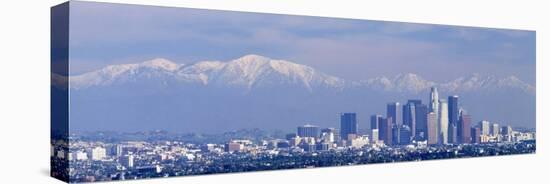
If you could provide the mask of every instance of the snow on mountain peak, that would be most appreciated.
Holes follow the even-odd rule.
[[[405,74],[401,74],[396,76],[393,80],[396,88],[401,91],[410,91],[417,92],[426,90],[435,85],[435,82],[429,81],[426,80],[419,76],[415,74],[409,73]]]
[[[160,58],[151,60],[136,64],[111,65],[98,70],[71,77],[71,83],[74,88],[108,85],[115,82],[136,81],[136,77],[140,77],[140,79],[154,80],[161,77],[162,81],[174,79],[179,81],[190,82],[198,82],[207,85],[211,83],[222,85],[241,86],[250,89],[255,86],[270,85],[297,84],[305,86],[309,90],[315,86],[334,87],[343,87],[343,80],[317,71],[310,67],[288,61],[280,60],[275,60],[262,56],[251,54],[227,62],[213,61],[203,61],[188,65],[180,65],[168,60]]]
[[[322,73],[317,71],[311,67],[283,60],[277,60],[262,56],[252,54],[230,61],[224,66],[223,70],[219,72],[219,80],[229,84],[245,86],[250,89],[254,86],[286,84],[297,84],[302,85],[309,90],[316,86],[333,87],[339,87],[343,86],[343,81],[339,78]]]
[[[141,63],[140,65],[158,69],[162,69],[166,70],[173,71],[177,70],[180,66],[180,65],[173,62],[169,60],[162,58],[157,58]]]
[[[416,93],[429,90],[430,87],[434,86],[438,86],[441,90],[451,92],[487,91],[503,89],[518,89],[531,94],[535,94],[535,87],[522,81],[515,76],[511,76],[500,78],[490,75],[483,75],[476,73],[474,73],[466,77],[460,77],[454,80],[439,83],[432,81],[426,80],[416,74],[410,73],[399,74],[392,78],[382,77],[377,77],[353,83],[357,87],[365,87],[387,91],[402,92],[411,92]]]
[[[463,92],[484,90],[517,89],[533,94],[535,93],[535,87],[522,81],[515,76],[510,76],[501,78],[494,76],[483,75],[476,73],[447,82],[438,83],[427,80],[416,74],[412,73],[399,74],[391,78],[382,76],[356,82],[348,83],[342,79],[318,71],[311,67],[284,60],[273,59],[258,55],[250,54],[227,62],[217,61],[203,61],[188,65],[178,64],[162,58],[155,59],[135,64],[128,64],[110,65],[98,70],[70,77],[70,87],[78,89],[94,86],[104,86],[116,83],[123,84],[130,82],[148,81],[155,83],[165,83],[169,81],[188,83],[196,83],[204,85],[212,85],[242,87],[249,90],[256,87],[301,87],[311,91],[319,87],[337,89],[341,90],[347,87],[365,87],[387,91],[420,93],[428,90],[433,86],[438,86],[442,91],[457,92]]]

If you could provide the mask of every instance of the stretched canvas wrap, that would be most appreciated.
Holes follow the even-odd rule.
[[[51,176],[67,182],[89,182],[288,169],[308,168],[520,154],[536,153],[536,124],[535,31],[302,16],[103,3],[72,1],[51,8]]]

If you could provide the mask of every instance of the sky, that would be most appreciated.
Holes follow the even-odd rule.
[[[189,64],[206,60],[228,61],[249,54],[257,54],[276,59],[282,59],[310,66],[331,75],[351,80],[358,80],[381,76],[392,76],[402,73],[415,73],[429,80],[441,82],[476,73],[500,76],[513,75],[535,86],[535,32],[522,30],[481,28],[395,22],[269,14],[146,6],[71,1],[70,36],[70,74],[75,75],[113,64],[136,63],[155,58],[165,58],[175,62]]]

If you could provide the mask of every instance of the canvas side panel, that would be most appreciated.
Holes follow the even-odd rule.
[[[67,182],[69,182],[69,161],[69,150],[68,146],[69,126],[69,116],[68,111],[69,103],[68,96],[69,90],[68,86],[69,52],[69,1],[51,8],[51,95],[51,160],[51,176],[60,180]]]

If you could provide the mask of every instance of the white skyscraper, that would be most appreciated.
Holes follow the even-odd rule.
[[[432,87],[431,90],[430,96],[429,101],[430,99],[429,106],[429,110],[430,112],[434,112],[435,114],[439,114],[439,97],[438,92],[436,87]]]
[[[495,123],[494,123],[491,128],[491,134],[494,136],[499,136],[500,132],[499,124]]]
[[[484,121],[479,122],[479,126],[481,129],[481,135],[489,135],[490,133],[490,122],[485,120],[482,120]]]
[[[439,139],[441,144],[447,144],[448,142],[448,128],[449,124],[448,111],[448,105],[446,100],[444,99],[440,99],[439,102],[439,109],[440,111],[438,119],[439,119],[439,127],[440,135]]]

